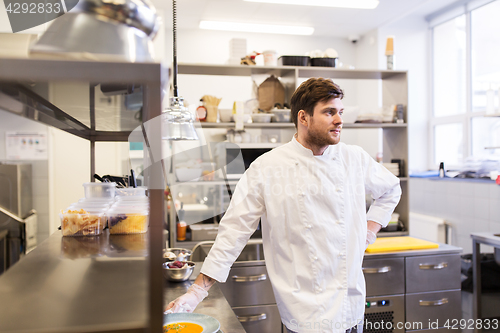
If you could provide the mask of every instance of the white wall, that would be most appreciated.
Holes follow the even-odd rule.
[[[395,64],[395,70],[408,70],[408,104],[407,108],[408,114],[409,154],[409,171],[420,171],[427,170],[427,162],[428,138],[430,134],[428,131],[429,111],[429,79],[428,75],[429,71],[428,54],[428,24],[423,18],[410,16],[391,24],[378,29],[378,62],[379,68],[386,69],[386,58],[385,54],[386,38],[389,34],[395,36],[394,42]]]

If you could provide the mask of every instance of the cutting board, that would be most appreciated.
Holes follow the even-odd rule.
[[[428,241],[407,236],[403,236],[401,237],[382,237],[378,238],[375,242],[367,247],[366,252],[371,253],[376,253],[396,251],[438,248],[439,244]]]

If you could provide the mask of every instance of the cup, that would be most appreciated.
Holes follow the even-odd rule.
[[[277,52],[274,50],[267,50],[262,53],[264,58],[264,65],[267,66],[277,66]]]

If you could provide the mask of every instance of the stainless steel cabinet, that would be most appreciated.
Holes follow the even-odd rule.
[[[365,321],[371,322],[365,328],[364,333],[397,332],[421,332],[432,327],[432,332],[439,332],[438,328],[442,328],[448,319],[461,319],[460,262],[460,255],[461,249],[453,246],[441,244],[439,248],[435,250],[410,251],[379,254],[366,254],[363,263],[363,270],[365,278],[367,291],[367,301],[365,309]],[[377,326],[373,325],[381,320],[390,321],[394,330],[369,329]]]
[[[271,283],[268,277],[267,270],[265,265],[254,265],[256,266],[233,267],[229,274],[228,280],[223,284],[219,284],[220,288],[246,331],[252,333],[272,333],[281,332],[282,328],[281,319],[272,288]]]
[[[366,261],[363,264],[363,272],[365,277],[367,296],[391,295],[400,294],[404,294],[405,290],[404,258],[398,258],[394,259],[378,259]]]
[[[406,293],[412,293],[443,290],[452,289],[461,289],[460,268],[460,256],[456,255],[444,255],[442,256],[422,256],[407,258],[405,263],[406,271]]]

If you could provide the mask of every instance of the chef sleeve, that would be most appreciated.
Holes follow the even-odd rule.
[[[381,164],[376,162],[372,157],[361,148],[359,148],[362,154],[361,159],[363,166],[365,188],[372,196],[374,200],[367,213],[367,220],[371,220],[378,223],[383,227],[387,226],[391,218],[391,216],[400,199],[402,191],[401,190],[399,178],[394,175]]]
[[[252,163],[247,171],[243,175],[236,187],[228,208],[220,223],[217,236],[214,244],[205,260],[200,272],[220,282],[226,282],[230,268],[239,255],[251,236],[257,228],[260,217],[265,213],[265,207],[263,197],[262,175],[261,174],[258,159]]]

